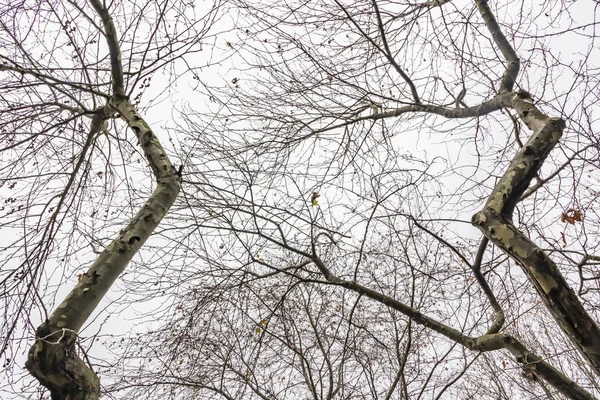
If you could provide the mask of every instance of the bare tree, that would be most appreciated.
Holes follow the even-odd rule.
[[[492,8],[487,2],[366,2],[235,2],[239,15],[237,36],[229,35],[228,46],[243,60],[225,76],[225,84],[208,87],[216,115],[191,117],[194,108],[186,111],[179,135],[189,135],[190,172],[185,176],[184,205],[175,212],[181,221],[174,221],[185,240],[175,245],[185,259],[174,268],[183,280],[171,308],[162,310],[169,320],[136,339],[110,390],[133,397],[168,394],[190,398],[367,398],[592,398],[598,394],[599,348],[597,277],[598,239],[597,192],[592,183],[599,168],[596,111],[598,53],[593,47],[594,5],[553,4],[536,7],[527,2],[504,2]],[[582,45],[570,55],[560,46],[565,40]],[[170,356],[153,364],[165,346]]]
[[[336,399],[551,398],[593,399],[600,391],[598,307],[598,194],[594,184],[599,169],[597,124],[598,83],[594,4],[582,2],[535,5],[513,0],[490,6],[487,1],[392,2],[374,0],[294,2],[238,0],[227,4],[236,29],[219,39],[219,45],[235,59],[232,68],[221,70],[224,80],[203,86],[212,114],[194,114],[198,104],[191,102],[170,134],[179,140],[184,176],[163,157],[149,163],[175,185],[168,192],[171,205],[182,178],[182,193],[155,234],[162,240],[144,246],[152,256],[152,268],[131,257],[157,225],[139,234],[131,231],[147,210],[143,209],[100,256],[66,300],[39,329],[28,366],[57,398],[68,389],[77,396],[98,396],[98,380],[75,355],[75,335],[99,299],[84,304],[82,316],[70,308],[111,274],[111,283],[130,259],[136,274],[120,277],[126,291],[161,300],[161,306],[144,317],[148,327],[129,338],[105,339],[120,362],[95,366],[104,379],[103,393],[114,398]],[[60,102],[59,115],[92,116],[91,136],[80,132],[71,139],[82,168],[96,165],[83,155],[84,142],[92,149],[103,121],[121,115],[130,126],[142,121],[126,96],[127,78],[145,76],[132,65],[155,66],[145,58],[156,50],[132,30],[111,27],[109,8],[92,0],[93,13],[70,3],[97,43],[103,30],[111,60],[95,56],[86,68],[60,70],[9,55],[3,67],[7,85],[29,93],[31,86],[77,94],[76,107]],[[41,294],[42,268],[63,236],[56,221],[61,211],[35,237],[35,251],[26,250],[23,265],[8,274],[3,291],[16,313],[29,317]],[[47,114],[30,117],[31,99],[15,101],[11,94],[8,119],[13,132],[23,132],[22,122],[42,133],[51,151],[62,136],[55,132],[75,120],[57,121],[56,101],[41,100]],[[76,173],[68,174],[58,199],[81,199],[93,178]],[[76,382],[70,373],[48,374],[46,349],[59,351],[54,359],[78,360],[72,370],[86,375]],[[139,17],[121,24],[129,28],[151,16],[166,22],[170,5],[161,3],[164,14],[118,8],[118,15]],[[3,22],[16,54],[33,54],[26,48],[27,31]],[[122,68],[117,54],[130,37],[143,42],[143,50]],[[12,211],[29,227],[28,213],[37,213],[38,199]],[[151,128],[145,125],[135,131],[147,154],[159,144],[142,135]],[[105,274],[103,257],[118,256],[119,271]],[[116,146],[131,146],[111,129],[103,140]],[[93,246],[107,236],[88,226],[69,230],[89,230]],[[40,190],[29,181],[20,198]],[[5,323],[9,339],[18,325]],[[175,34],[168,33],[167,43],[177,43]],[[49,182],[38,172],[34,182]],[[181,56],[190,49],[184,46],[174,53]],[[15,171],[19,153],[11,154]],[[140,197],[128,184],[132,199]],[[70,75],[49,81],[60,72]],[[83,106],[96,97],[98,105]]]
[[[50,391],[52,399],[98,399],[100,391],[99,380],[76,345],[78,333],[132,258],[146,241],[172,206],[180,190],[182,168],[173,165],[155,133],[136,109],[155,72],[171,67],[170,84],[174,84],[182,73],[194,69],[184,64],[185,58],[202,51],[202,43],[216,16],[218,2],[196,13],[193,4],[165,1],[114,3],[92,0],[87,3],[39,1],[8,2],[0,6],[0,27],[2,34],[0,55],[2,174],[0,184],[9,196],[3,207],[2,229],[14,236],[2,249],[4,254],[1,282],[4,311],[1,352],[6,367],[12,365],[23,344],[18,338],[41,314],[43,322],[35,331],[35,340],[29,352],[26,368]],[[156,186],[150,195],[144,187],[134,184],[126,174],[141,174],[129,165],[145,158]],[[45,292],[56,284],[73,286],[73,279],[76,283],[66,298],[49,314],[46,309],[48,297]],[[91,249],[98,255],[87,271],[71,265]],[[136,139],[128,139],[123,126],[129,127]],[[116,236],[105,248],[106,238],[112,234]],[[65,276],[55,277],[60,268],[65,268]],[[116,214],[120,227],[111,224]]]

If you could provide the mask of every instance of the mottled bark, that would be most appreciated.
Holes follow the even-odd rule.
[[[473,216],[472,222],[497,246],[503,250],[518,263],[561,328],[599,376],[600,374],[600,328],[585,310],[577,297],[560,272],[557,266],[541,249],[514,226],[512,216],[516,204],[524,197],[530,196],[531,192],[524,194],[543,163],[560,138],[565,127],[565,122],[559,118],[550,118],[535,107],[528,93],[513,94],[508,93],[513,88],[519,72],[519,59],[510,42],[506,39],[489,6],[487,0],[475,0],[480,14],[497,47],[502,53],[506,62],[506,67],[500,86],[500,92],[507,106],[516,110],[520,118],[533,133],[527,142],[513,159],[506,172],[496,185],[483,209]]]
[[[506,172],[496,185],[483,209],[473,216],[473,223],[497,246],[503,250],[518,263],[561,328],[596,372],[600,376],[600,328],[585,310],[577,297],[562,275],[557,266],[548,255],[516,228],[512,222],[512,215],[516,205],[550,152],[557,143],[566,124],[561,119],[548,117],[539,111],[530,99],[514,94],[512,100],[512,106],[518,113],[520,118],[534,133],[513,159]]]
[[[34,346],[30,349],[26,366],[32,375],[44,386],[50,391],[52,400],[98,400],[100,391],[100,381],[96,374],[77,356],[75,346],[78,334],[65,328],[60,328],[48,320],[36,330],[36,341]]]
[[[50,390],[54,399],[92,399],[98,396],[98,379],[76,355],[73,346],[78,331],[88,318],[133,257],[149,237],[174,202],[180,189],[180,178],[170,162],[158,140],[150,128],[126,99],[113,99],[110,104],[111,108],[117,110],[135,133],[142,147],[157,180],[157,186],[152,195],[136,215],[110,244],[106,247],[80,281],[44,324],[38,328],[36,342],[30,351],[26,367],[39,381]]]
[[[471,350],[484,352],[500,350],[508,350],[523,369],[531,373],[537,379],[542,379],[568,398],[578,400],[595,400],[596,398],[565,375],[531,351],[515,338],[509,335],[501,333],[487,334],[477,337],[470,337],[455,329],[423,314],[412,307],[382,293],[371,289],[356,282],[342,279],[333,274],[320,258],[314,253],[310,257],[327,281],[353,291],[385,305],[405,315],[418,324],[424,326],[461,345]]]

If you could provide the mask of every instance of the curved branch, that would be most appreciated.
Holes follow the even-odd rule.
[[[483,352],[500,349],[507,349],[515,357],[517,362],[521,364],[526,368],[532,370],[537,376],[542,378],[561,393],[570,399],[581,400],[592,400],[597,398],[579,386],[565,375],[551,365],[535,354],[531,352],[517,339],[507,334],[495,334],[491,335],[485,335],[477,338],[473,347]]]
[[[312,260],[328,281],[376,301],[402,313],[416,323],[431,329],[451,340],[471,350],[484,352],[505,349],[511,352],[517,362],[526,368],[534,370],[537,376],[543,379],[568,398],[579,400],[595,400],[593,396],[540,357],[530,351],[520,342],[515,338],[506,334],[488,334],[475,338],[470,337],[453,328],[427,316],[415,309],[393,298],[361,285],[356,282],[344,280],[332,274],[319,257],[314,253]]]
[[[503,93],[495,96],[491,99],[476,106],[461,108],[449,108],[444,106],[416,104],[400,107],[396,109],[356,118],[320,129],[312,130],[306,137],[316,134],[348,126],[363,121],[393,118],[412,112],[419,113],[427,113],[439,115],[450,119],[471,118],[488,114],[501,109],[510,105],[510,93]]]
[[[335,0],[336,4],[341,8],[348,18],[361,34],[378,50],[382,53],[394,68],[401,76],[409,86],[414,100],[416,104],[421,104],[415,85],[410,78],[397,63],[391,54],[383,28],[383,25],[377,5],[375,0],[373,2],[378,21],[378,25],[385,49],[382,49],[358,24],[346,9],[339,1]]]
[[[421,102],[418,93],[414,84],[410,78],[398,64],[392,54],[389,47],[385,32],[383,23],[377,2],[376,0],[371,0],[374,8],[383,45],[385,50],[384,54],[390,63],[394,68],[401,76],[409,86],[414,100],[416,104],[421,104]]]
[[[128,224],[109,245],[105,248],[79,282],[45,322],[36,329],[36,340],[29,353],[26,365],[31,374],[50,390],[53,400],[98,400],[100,388],[98,376],[76,355],[75,346],[78,332],[136,253],[150,236],[173,204],[180,189],[181,181],[179,173],[175,170],[160,143],[148,125],[138,113],[124,95],[122,68],[116,33],[111,17],[98,0],[90,0],[105,24],[112,65],[114,92],[103,112],[98,112],[91,121],[90,136],[102,129],[105,121],[111,114],[118,113],[135,133],[157,181],[157,185],[151,196]]]
[[[111,63],[111,69],[113,89],[113,94],[121,97],[125,97],[123,73],[123,70],[121,62],[121,53],[115,25],[110,14],[105,6],[98,0],[90,0],[90,3],[102,20],[105,32],[105,36],[109,51]]]
[[[530,99],[525,99],[516,94],[512,96],[513,106],[521,119],[534,133],[513,159],[504,175],[497,183],[483,209],[474,215],[472,221],[490,240],[518,263],[561,328],[598,375],[600,375],[600,328],[583,307],[573,290],[565,280],[557,266],[546,253],[516,228],[512,222],[512,215],[516,205],[547,157],[562,135],[565,123],[562,119],[549,117],[539,111]]]
[[[505,320],[505,315],[503,310],[496,298],[496,297],[481,271],[481,265],[489,240],[486,236],[483,236],[478,249],[474,263],[471,267],[476,279],[484,292],[494,311],[494,318],[492,324],[486,333],[487,334],[491,334],[498,333],[504,324]]]

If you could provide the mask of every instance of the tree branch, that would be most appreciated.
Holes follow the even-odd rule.
[[[487,28],[491,34],[494,41],[502,53],[507,63],[500,87],[500,92],[508,92],[512,91],[520,69],[520,61],[514,50],[502,32],[494,16],[489,7],[487,0],[476,0],[475,2]]]
[[[512,97],[513,106],[522,120],[534,133],[513,159],[505,173],[497,183],[483,209],[474,215],[472,221],[492,242],[503,250],[519,264],[561,328],[569,337],[575,346],[596,372],[600,376],[600,328],[587,312],[550,257],[512,224],[512,214],[517,203],[550,152],[556,145],[565,127],[565,122],[561,119],[549,117],[539,111],[530,99],[523,99],[515,93]]]

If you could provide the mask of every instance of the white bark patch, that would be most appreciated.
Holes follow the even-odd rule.
[[[546,294],[550,293],[552,289],[558,288],[558,284],[553,278],[553,277],[545,273],[539,271],[533,266],[528,268]]]
[[[502,242],[506,248],[512,247],[510,241],[515,237],[513,231],[509,229],[506,225],[502,224],[498,224],[490,227],[490,231],[494,230],[491,234],[491,237],[497,239]]]
[[[526,243],[524,246],[522,242],[518,239],[511,242],[512,248],[515,253],[520,257],[524,258],[528,258],[530,256],[531,246],[530,246]]]

